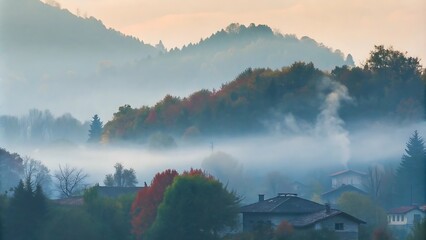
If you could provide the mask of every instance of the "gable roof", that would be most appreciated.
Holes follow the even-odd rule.
[[[117,187],[99,186],[95,186],[96,189],[99,195],[99,196],[106,197],[115,198],[124,195],[137,193],[140,190],[144,188],[145,187]]]
[[[323,205],[316,203],[312,201],[297,197],[296,195],[279,195],[275,197],[248,205],[241,207],[240,210],[241,213],[284,213],[303,214],[315,212],[325,209]]]
[[[341,216],[345,218],[349,219],[359,224],[365,224],[366,222],[344,212],[334,209],[330,209],[329,213],[325,210],[319,211],[311,214],[298,217],[289,221],[293,226],[297,228],[300,227],[306,227],[316,223],[327,219],[336,216]]]
[[[351,173],[353,173],[364,176],[367,174],[365,173],[353,170],[346,169],[348,170],[344,170],[333,173],[328,176],[333,177],[340,175]]]
[[[345,192],[357,192],[362,194],[366,194],[366,192],[352,185],[348,184],[343,184],[337,188],[333,189],[330,190],[321,194],[323,196],[327,196],[334,193]]]
[[[416,209],[422,211],[419,207],[415,206],[400,206],[402,207],[395,208],[388,211],[388,214],[404,214]]]

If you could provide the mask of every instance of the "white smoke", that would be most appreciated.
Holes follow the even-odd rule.
[[[342,164],[347,168],[347,164],[351,157],[349,133],[344,127],[344,122],[339,115],[339,111],[342,102],[349,102],[353,99],[349,96],[347,88],[341,84],[328,78],[323,78],[320,83],[319,88],[320,97],[325,99],[324,101],[317,119],[315,127],[315,135],[321,139],[325,138],[329,143],[333,153],[339,156],[333,156],[341,160]]]

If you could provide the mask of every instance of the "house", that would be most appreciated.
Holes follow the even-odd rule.
[[[321,197],[323,201],[331,204],[335,205],[343,193],[348,192],[356,192],[362,194],[366,194],[365,189],[365,184],[366,174],[364,173],[353,170],[344,170],[342,171],[336,172],[329,175],[331,178],[331,189],[326,192],[322,193]]]
[[[267,224],[273,227],[278,226],[281,222],[286,221],[292,225],[295,229],[312,229],[316,230],[325,229],[333,230],[340,239],[345,240],[357,240],[359,225],[365,222],[339,210],[330,208],[328,204],[324,205],[305,199],[298,197],[297,194],[285,193],[280,193],[276,197],[264,200],[264,195],[259,195],[259,202],[244,206],[239,210],[242,213],[243,231],[251,231],[261,224]]]
[[[345,170],[337,172],[330,174],[331,180],[331,188],[334,189],[338,188],[342,185],[351,185],[359,189],[364,190],[365,190],[364,182],[366,178],[366,174],[358,171],[352,170]]]
[[[408,235],[411,231],[415,224],[421,221],[426,219],[426,213],[421,207],[415,206],[400,206],[402,207],[395,208],[388,211],[387,214],[388,225],[391,230],[396,233],[402,238]]]
[[[332,206],[336,205],[338,200],[344,192],[355,192],[357,193],[366,195],[367,193],[362,190],[351,185],[348,185],[344,184],[334,189],[332,189],[322,194],[321,197],[323,200],[323,201],[328,203],[332,205]]]

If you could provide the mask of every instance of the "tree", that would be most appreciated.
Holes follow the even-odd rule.
[[[408,236],[407,240],[422,240],[426,239],[426,221],[424,218],[423,221],[416,223],[416,224],[413,229],[409,236]]]
[[[409,204],[411,205],[416,203],[418,204],[426,202],[426,151],[423,139],[419,135],[416,130],[412,135],[406,145],[405,153],[403,154],[399,168],[397,170],[397,181],[400,195],[401,199],[401,204]]]
[[[31,186],[31,187],[35,189],[38,185],[42,187],[45,193],[49,193],[51,188],[52,181],[51,177],[49,173],[49,169],[39,161],[37,160],[32,159],[28,157],[24,157],[24,165],[23,163],[24,171],[24,179],[29,179]]]
[[[174,178],[178,175],[177,171],[168,169],[160,173],[157,173],[153,179],[149,187],[146,187],[140,191],[138,193],[132,205],[131,211],[132,219],[132,231],[137,239],[141,239],[145,233],[151,226],[155,220],[157,215],[157,211],[158,207],[163,200],[164,193],[167,187],[173,183]]]
[[[88,142],[95,143],[96,143],[100,142],[103,131],[103,124],[97,114],[95,114],[92,119],[90,126],[89,133],[89,137]]]
[[[114,167],[115,169],[115,173],[113,174],[107,174],[105,177],[104,182],[105,186],[130,187],[133,187],[138,183],[134,169],[130,168],[131,169],[124,169],[123,165],[120,163],[116,163]]]
[[[38,184],[35,189],[33,188],[29,178],[26,178],[25,183],[21,180],[15,189],[12,198],[10,199],[10,203],[7,214],[6,238],[9,239],[23,240],[32,239],[39,239],[40,232],[39,231],[42,226],[45,219],[47,211],[46,200],[41,188]]]
[[[345,212],[367,222],[367,224],[360,226],[360,239],[365,239],[369,238],[375,229],[386,226],[387,222],[386,214],[383,208],[374,202],[368,196],[354,192],[346,192],[341,195],[337,202],[338,206],[340,210]]]
[[[11,153],[4,149],[0,147],[0,190],[2,193],[9,190],[17,185],[20,181],[23,170],[23,159],[16,153]]]
[[[62,197],[70,197],[80,193],[83,189],[84,185],[84,180],[89,176],[85,173],[84,173],[82,169],[72,168],[67,165],[63,168],[59,164],[59,170],[53,175],[56,179],[56,186]]]
[[[157,216],[153,225],[147,233],[147,238],[152,240],[159,239],[192,240],[205,239],[203,240],[218,239],[218,233],[226,227],[231,227],[235,226],[238,209],[239,198],[233,193],[228,191],[221,183],[210,176],[200,171],[195,170],[176,177],[172,185],[166,190],[163,201],[159,206]]]

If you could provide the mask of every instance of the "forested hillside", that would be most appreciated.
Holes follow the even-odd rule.
[[[347,88],[348,94],[346,101],[342,101],[341,112],[342,119],[349,124],[367,120],[403,122],[419,120],[423,117],[424,109],[425,74],[421,72],[421,66],[417,58],[413,58],[391,48],[386,49],[382,46],[376,46],[363,68],[343,66],[335,68],[330,74],[319,70],[311,63],[297,62],[290,66],[278,70],[264,69],[247,69],[233,81],[225,84],[217,91],[201,90],[196,92],[185,98],[179,98],[168,95],[152,107],[145,106],[138,108],[133,108],[128,105],[122,106],[111,121],[106,124],[104,130],[104,140],[143,140],[155,133],[161,132],[179,137],[189,138],[198,136],[217,135],[229,135],[262,132],[270,130],[273,121],[283,121],[283,115],[290,114],[299,122],[313,123],[324,106],[326,95],[336,90],[336,83]]]

